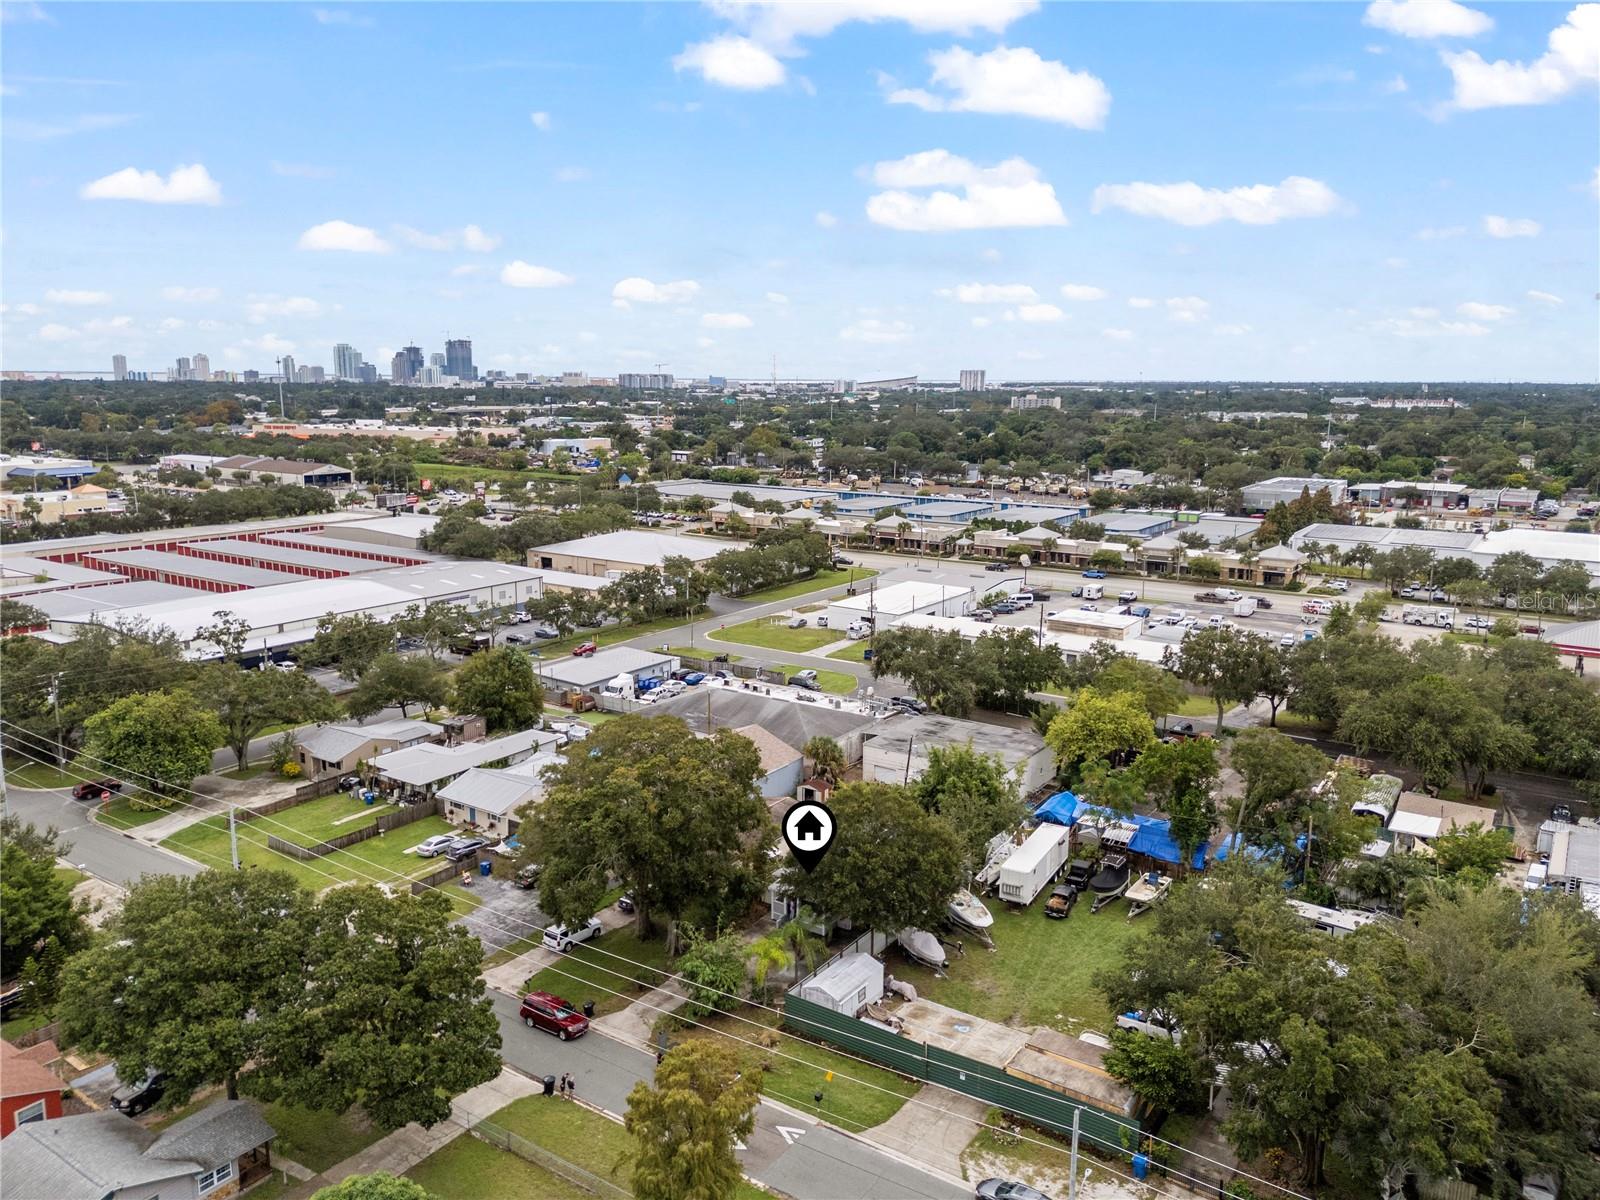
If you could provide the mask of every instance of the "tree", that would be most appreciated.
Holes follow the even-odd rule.
[[[1142,751],[1155,742],[1154,725],[1140,696],[1130,692],[1102,695],[1094,687],[1079,689],[1071,706],[1052,719],[1045,735],[1046,744],[1055,752],[1062,769],[1080,769],[1089,764],[1108,763],[1131,752]]]
[[[1027,711],[1032,705],[1031,695],[1062,681],[1066,674],[1066,666],[1059,647],[1051,643],[1042,643],[1035,635],[1019,628],[987,633],[966,646],[960,664],[962,673],[973,678],[978,701],[986,707],[1013,712]]]
[[[1098,549],[1091,554],[1088,563],[1091,568],[1114,572],[1123,570],[1127,565],[1122,552],[1108,549]]]
[[[1117,1028],[1110,1032],[1112,1047],[1104,1056],[1104,1068],[1109,1074],[1127,1084],[1137,1095],[1160,1111],[1170,1113],[1196,1111],[1205,1096],[1204,1072],[1196,1057],[1171,1040],[1148,1035],[1140,1031]]]
[[[926,810],[908,787],[883,783],[860,782],[843,785],[830,800],[837,828],[828,853],[808,875],[792,863],[781,872],[780,889],[834,920],[849,920],[853,927],[895,933],[904,928],[935,928],[942,920],[947,900],[965,883],[962,842],[947,820]]]
[[[715,1012],[730,1011],[739,1006],[746,984],[745,961],[750,951],[736,930],[726,930],[712,938],[691,930],[687,935],[688,947],[676,962],[676,970],[687,986],[689,999],[685,1007],[689,1018],[700,1018]]]
[[[1195,578],[1203,580],[1215,580],[1221,578],[1222,568],[1220,561],[1214,557],[1202,555],[1188,559],[1186,564],[1189,574]]]
[[[362,675],[357,686],[346,698],[346,709],[354,718],[363,719],[391,706],[398,706],[405,718],[411,705],[420,703],[426,710],[444,705],[449,695],[449,682],[442,663],[425,655],[401,656],[391,652],[379,656]]]
[[[810,760],[814,774],[832,784],[838,781],[847,766],[843,750],[834,739],[825,735],[818,735],[807,741],[802,751],[804,757]]]
[[[1253,700],[1262,677],[1263,655],[1270,645],[1264,637],[1227,628],[1192,630],[1183,640],[1175,656],[1169,651],[1171,669],[1183,680],[1209,691],[1216,707],[1216,728],[1219,733],[1223,729],[1225,708],[1232,703],[1243,704]]]
[[[1257,727],[1242,731],[1234,740],[1230,753],[1230,764],[1244,778],[1245,787],[1233,825],[1241,833],[1268,810],[1307,793],[1327,773],[1327,757],[1311,746],[1300,743],[1273,729]]]
[[[250,742],[272,724],[313,722],[331,719],[339,708],[329,692],[301,671],[245,670],[231,663],[220,663],[205,669],[194,687],[198,695],[215,713],[223,731],[224,744],[235,754],[237,767],[245,767]]]
[[[1439,836],[1430,845],[1440,872],[1447,876],[1466,874],[1477,881],[1488,882],[1493,881],[1512,850],[1511,830],[1487,828],[1476,822],[1466,826],[1453,829]]]
[[[302,961],[295,973],[297,989],[291,1001],[261,1014],[266,1033],[257,1091],[263,1098],[342,1112],[357,1101],[376,1124],[388,1131],[415,1121],[428,1128],[449,1117],[452,1097],[495,1077],[501,1070],[499,1025],[479,974],[483,949],[474,935],[456,922],[449,899],[438,891],[390,896],[374,886],[333,887],[318,900],[306,919]]]
[[[272,1014],[300,1003],[309,898],[289,874],[268,869],[237,872],[206,871],[192,878],[148,875],[129,889],[122,911],[108,922],[109,937],[70,960],[64,973],[58,1012],[68,1043],[115,1057],[121,1079],[140,1079],[154,1066],[172,1078],[165,1100],[174,1107],[204,1084],[226,1083],[229,1097],[237,1098],[240,1073],[267,1050]],[[388,1003],[387,997],[373,1000],[378,1011]]]
[[[299,653],[299,661],[306,666],[333,665],[342,679],[352,681],[357,679],[383,654],[393,649],[395,635],[390,626],[364,613],[339,616],[328,614],[319,620],[316,635]]]
[[[40,952],[51,938],[68,954],[87,942],[88,931],[83,912],[73,905],[71,884],[56,875],[56,859],[70,852],[70,846],[60,842],[58,832],[53,826],[40,835],[35,826],[9,814],[0,818],[0,970],[8,977],[16,973],[28,958]]]
[[[1218,824],[1218,814],[1212,794],[1219,772],[1215,739],[1195,739],[1189,741],[1153,744],[1127,769],[1146,797],[1169,817],[1172,834],[1179,847],[1185,864],[1191,863],[1197,851],[1208,843]]]
[[[969,745],[928,748],[928,765],[912,786],[922,807],[945,818],[960,840],[964,868],[969,875],[983,865],[990,840],[1018,826],[1029,811],[1019,796],[1017,781],[1000,757],[983,754]]]
[[[1138,695],[1152,718],[1159,718],[1180,710],[1184,700],[1184,692],[1176,677],[1170,672],[1154,664],[1144,662],[1129,655],[1118,654],[1110,664],[1089,680],[1101,694],[1133,693]]]
[[[473,713],[483,717],[490,733],[531,728],[537,721],[543,707],[543,690],[534,674],[531,660],[527,654],[516,648],[500,647],[469,658],[457,671],[451,702],[458,712]]]
[[[246,638],[251,628],[250,622],[226,610],[215,612],[213,621],[196,627],[193,641],[212,646],[219,650],[224,661],[233,662],[241,658],[246,648]]]
[[[696,1039],[674,1048],[657,1067],[653,1084],[640,1081],[629,1094],[625,1126],[637,1145],[630,1187],[637,1200],[731,1200],[741,1188],[742,1173],[736,1149],[752,1133],[759,1086],[754,1072],[743,1072],[735,1050],[712,1040]]]
[[[894,676],[905,680],[917,696],[941,714],[960,717],[969,714],[975,700],[975,682],[960,666],[968,648],[960,633],[891,628],[877,634],[874,639],[873,677]]]
[[[540,906],[551,917],[571,924],[597,912],[613,874],[631,890],[639,934],[647,935],[656,912],[674,923],[690,912],[713,926],[725,915],[740,912],[764,889],[771,868],[767,852],[774,836],[771,820],[754,784],[761,774],[758,754],[750,740],[726,729],[702,739],[678,718],[629,715],[599,727],[546,774],[545,797],[524,811],[522,862],[541,863]]]
[[[85,722],[85,754],[108,769],[130,775],[130,783],[165,804],[198,776],[212,771],[212,752],[225,741],[220,722],[187,691],[146,693],[125,697]]]
[[[348,1176],[338,1183],[320,1189],[312,1195],[311,1200],[435,1200],[433,1194],[417,1182],[402,1176],[398,1177],[383,1171],[378,1171],[367,1174]]]

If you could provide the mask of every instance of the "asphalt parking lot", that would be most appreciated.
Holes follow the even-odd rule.
[[[461,919],[461,924],[480,939],[487,956],[521,939],[535,937],[550,920],[537,908],[537,890],[521,890],[510,882],[494,878],[487,879],[474,875],[471,886],[481,903],[479,907]],[[440,885],[446,888],[459,887],[458,881]]]

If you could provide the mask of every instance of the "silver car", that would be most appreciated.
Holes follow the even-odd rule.
[[[456,839],[455,835],[444,834],[429,837],[417,847],[416,853],[419,857],[426,858],[435,857],[444,852]]]

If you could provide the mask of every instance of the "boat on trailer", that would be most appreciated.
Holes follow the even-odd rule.
[[[968,929],[985,934],[993,925],[994,917],[981,900],[968,889],[960,889],[947,903],[947,915],[955,923]]]
[[[1149,872],[1141,875],[1127,887],[1126,894],[1129,904],[1128,920],[1131,919],[1164,899],[1172,885],[1172,879],[1157,872]]]
[[[1091,907],[1091,914],[1096,913],[1106,906],[1126,893],[1130,885],[1131,875],[1127,855],[1120,853],[1108,853],[1103,856],[1099,871],[1089,880],[1089,887],[1094,897]]]
[[[898,942],[909,957],[937,970],[944,970],[948,965],[948,960],[942,944],[935,935],[927,931],[911,928],[907,928],[900,931],[897,937]]]

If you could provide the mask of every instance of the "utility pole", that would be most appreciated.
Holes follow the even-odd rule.
[[[1074,1109],[1073,1113],[1071,1146],[1069,1166],[1069,1193],[1068,1200],[1076,1200],[1078,1181],[1078,1164],[1079,1130],[1081,1107]]]
[[[228,819],[231,859],[235,871],[242,869],[238,850],[236,819],[236,807],[229,806]]]
[[[283,359],[280,357],[275,360],[278,368],[277,375],[277,386],[280,409],[280,421],[285,419],[284,409],[283,388]]]

